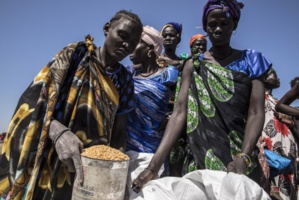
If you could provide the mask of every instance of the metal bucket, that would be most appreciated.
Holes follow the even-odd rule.
[[[74,183],[72,196],[72,200],[123,200],[124,198],[126,186],[127,177],[129,164],[129,160],[123,161],[115,161],[95,159],[81,156],[82,160],[84,175],[84,181],[83,186],[80,186],[76,178]]]

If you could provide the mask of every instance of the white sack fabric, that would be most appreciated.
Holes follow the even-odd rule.
[[[255,182],[246,176],[233,173],[228,173],[220,171],[208,170],[198,170],[187,174],[183,178],[173,177],[165,177],[157,180],[153,180],[146,184],[141,192],[137,194],[131,190],[130,193],[130,200],[201,200],[271,200],[267,193]]]

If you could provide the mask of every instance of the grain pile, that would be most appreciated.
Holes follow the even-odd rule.
[[[87,157],[97,159],[105,160],[118,161],[122,161],[129,160],[129,157],[125,154],[118,150],[108,146],[104,145],[96,145],[88,148],[84,149],[82,154],[80,155]]]

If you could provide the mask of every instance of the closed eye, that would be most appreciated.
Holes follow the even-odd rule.
[[[129,36],[127,32],[120,30],[119,29],[118,34],[119,36],[124,39],[128,38],[128,36]]]

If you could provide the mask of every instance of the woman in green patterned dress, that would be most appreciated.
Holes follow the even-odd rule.
[[[224,171],[247,175],[258,183],[262,175],[255,155],[256,144],[264,122],[264,93],[263,76],[272,65],[261,53],[251,49],[238,50],[231,47],[230,42],[233,31],[236,30],[240,17],[242,4],[234,0],[209,0],[204,8],[203,17],[203,26],[212,44],[211,50],[205,52],[203,59],[194,60],[190,59],[186,61],[183,71],[180,88],[176,88],[178,92],[175,109],[169,121],[162,141],[148,167],[134,180],[133,185],[136,192],[140,191],[143,185],[155,177],[160,167],[179,137],[187,119],[187,140],[191,154],[184,163],[188,172],[198,169],[207,169]]]

